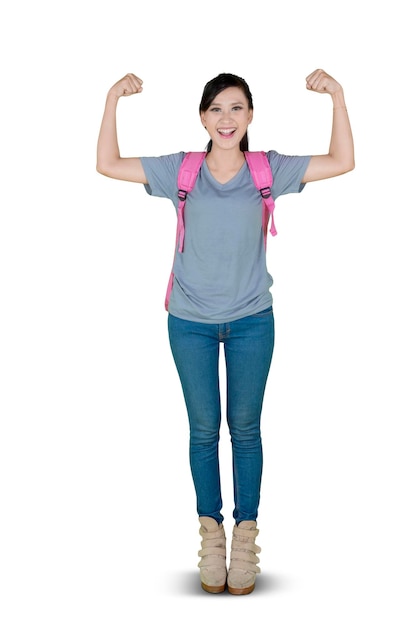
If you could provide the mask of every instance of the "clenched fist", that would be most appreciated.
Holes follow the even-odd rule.
[[[320,93],[325,93],[334,94],[342,89],[341,85],[333,78],[322,69],[317,69],[309,75],[306,79],[306,89]]]
[[[142,87],[143,81],[135,75],[129,72],[126,76],[121,79],[111,87],[109,93],[117,97],[128,96],[138,93],[142,92]]]

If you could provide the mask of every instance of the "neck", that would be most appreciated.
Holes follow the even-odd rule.
[[[227,169],[232,170],[240,167],[245,160],[244,153],[238,148],[234,150],[220,150],[213,147],[211,151],[207,155],[206,159],[208,163],[212,169]]]
[[[213,177],[220,183],[224,184],[231,180],[239,171],[242,167],[245,160],[244,153],[240,149],[236,150],[216,150],[216,149],[209,152],[206,158],[206,164]]]

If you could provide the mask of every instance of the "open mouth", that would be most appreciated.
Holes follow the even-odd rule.
[[[230,128],[226,129],[218,129],[217,133],[218,132],[222,137],[228,138],[233,136],[236,131],[236,129],[234,128]]]

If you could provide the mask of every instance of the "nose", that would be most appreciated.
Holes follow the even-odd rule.
[[[227,112],[224,112],[221,118],[222,122],[229,121],[233,118],[232,117],[231,113]]]

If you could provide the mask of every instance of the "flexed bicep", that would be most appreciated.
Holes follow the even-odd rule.
[[[145,173],[143,169],[141,161],[138,157],[121,157],[118,142],[116,120],[116,111],[118,102],[120,98],[142,92],[142,87],[143,81],[132,73],[128,73],[111,87],[107,95],[105,108],[100,129],[97,147],[97,163],[96,168],[98,172],[108,177],[132,182],[145,183],[147,182]]]

